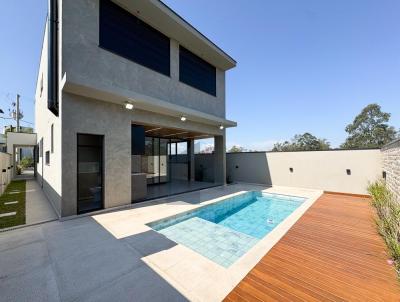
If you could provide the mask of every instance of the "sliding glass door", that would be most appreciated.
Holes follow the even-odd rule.
[[[145,154],[143,158],[142,165],[142,172],[146,174],[147,180],[147,184],[154,184],[165,183],[169,181],[169,165],[167,149],[169,140],[155,137],[145,137]]]

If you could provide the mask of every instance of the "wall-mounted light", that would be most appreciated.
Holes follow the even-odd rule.
[[[184,122],[188,119],[186,117],[182,115],[180,118],[181,121]]]
[[[125,102],[125,108],[128,110],[132,110],[134,107],[134,105],[130,102]]]
[[[225,127],[221,124],[219,127],[220,130],[223,130],[224,128]]]

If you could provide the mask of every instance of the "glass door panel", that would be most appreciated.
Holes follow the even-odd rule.
[[[168,155],[169,143],[168,145],[169,140],[167,139],[160,139],[160,146],[159,150],[160,150],[159,154],[160,172],[160,183],[164,183],[169,181],[169,174]]]
[[[103,208],[103,137],[98,135],[86,135],[78,134],[78,167],[77,174],[78,194],[77,198],[78,202],[77,206],[78,214],[98,210]]]

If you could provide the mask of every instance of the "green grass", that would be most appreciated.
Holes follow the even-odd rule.
[[[15,180],[9,184],[4,192],[0,197],[0,214],[11,212],[16,212],[15,216],[4,217],[0,217],[0,229],[20,225],[26,224],[26,208],[25,204],[26,194],[26,180]],[[13,201],[18,201],[18,204],[5,205],[4,202],[11,202]],[[10,192],[19,192],[13,194]]]
[[[386,187],[384,182],[379,181],[369,185],[368,190],[372,197],[372,204],[376,209],[378,217],[376,221],[379,233],[384,239],[388,248],[391,257],[394,262],[395,268],[400,279],[400,204],[396,202],[392,194]]]

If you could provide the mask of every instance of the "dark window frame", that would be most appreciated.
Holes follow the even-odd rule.
[[[215,97],[217,96],[217,75],[216,77],[217,71],[216,67],[206,61],[193,53],[189,50],[181,45],[179,45],[179,81],[190,86],[191,87],[206,93]]]
[[[54,124],[51,124],[51,153],[54,153]]]
[[[171,77],[171,53],[170,55],[171,43],[170,38],[165,35],[153,27],[118,5],[109,0],[100,0],[99,19],[99,47],[112,53],[165,76]],[[115,30],[118,25],[117,22],[112,22],[112,25],[108,24],[105,18],[112,9],[114,13],[119,14],[120,28],[130,30],[131,36],[131,40],[123,40],[128,37],[128,34],[117,36],[117,32],[124,32],[121,30]],[[110,26],[115,28],[112,34]],[[131,46],[136,40],[137,45]],[[123,20],[125,20],[126,24],[122,24]],[[152,46],[159,42],[156,47]],[[121,41],[118,46],[117,41]],[[163,55],[156,56],[157,53]],[[147,40],[143,39],[146,35]],[[110,9],[110,11],[105,10]]]
[[[46,151],[45,154],[45,163],[46,165],[50,165],[50,151]]]

